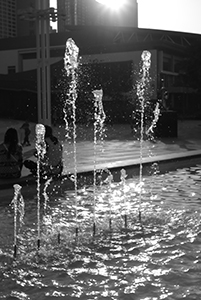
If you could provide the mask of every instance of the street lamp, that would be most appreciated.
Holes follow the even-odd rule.
[[[25,10],[19,10],[18,14],[21,20],[22,19],[36,22],[36,38],[37,60],[37,93],[38,115],[38,123],[46,124],[47,125],[51,125],[51,91],[50,68],[50,49],[49,36],[50,18],[54,23],[58,17],[57,11],[53,8],[49,8],[49,0],[37,0],[37,4],[36,9],[33,8],[29,8]]]

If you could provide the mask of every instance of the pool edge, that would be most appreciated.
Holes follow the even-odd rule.
[[[125,160],[119,161],[112,163],[107,163],[97,164],[96,169],[97,176],[101,174],[101,180],[105,180],[110,172],[113,176],[113,180],[117,182],[120,181],[120,169],[126,169],[127,179],[139,175],[140,163],[142,163],[142,175],[152,175],[155,169],[150,167],[156,162],[156,169],[159,173],[163,173],[182,168],[193,166],[197,164],[201,163],[201,150],[192,150],[188,151],[168,154],[142,158],[137,160]],[[22,186],[36,185],[36,178],[30,175],[18,179],[6,180],[1,180],[0,185],[0,190],[12,188],[14,184],[18,184]],[[77,171],[77,181],[78,187],[91,184],[93,183],[94,173],[94,168],[88,166]],[[67,189],[74,189],[74,183],[70,178],[71,174],[65,173],[59,178],[53,180],[58,181],[65,185]]]

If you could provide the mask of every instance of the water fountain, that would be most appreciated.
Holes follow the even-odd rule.
[[[37,241],[38,251],[40,248],[40,235],[41,230],[40,225],[40,207],[41,203],[40,196],[40,186],[41,168],[41,163],[43,159],[46,152],[46,146],[44,137],[45,135],[45,126],[42,124],[37,124],[36,127],[36,142],[37,160],[37,221],[38,237]]]
[[[11,203],[11,207],[12,205],[14,209],[14,253],[13,255],[15,259],[17,255],[17,240],[18,232],[17,228],[18,222],[18,212],[19,214],[19,227],[21,227],[23,223],[23,219],[25,211],[24,210],[24,201],[23,197],[21,193],[21,186],[17,184],[15,184],[14,187],[14,197]]]
[[[93,91],[94,97],[94,143],[94,160],[93,179],[93,205],[94,209],[93,220],[94,218],[93,225],[93,235],[95,235],[96,229],[96,195],[97,197],[96,189],[97,181],[96,183],[97,171],[96,163],[97,155],[97,143],[103,140],[103,129],[104,123],[106,116],[104,112],[102,101],[103,94],[103,90],[102,89],[100,90],[95,90]]]
[[[142,175],[142,166],[139,176],[128,179],[126,170],[122,168],[120,172],[120,182],[114,182],[112,173],[107,169],[107,179],[99,185],[95,185],[97,168],[93,169],[94,180],[91,188],[78,189],[75,182],[75,191],[65,191],[59,195],[47,194],[47,186],[51,183],[47,180],[41,196],[40,173],[40,158],[45,154],[44,139],[44,128],[39,123],[36,129],[36,148],[38,152],[37,194],[34,200],[32,195],[23,200],[23,189],[18,185],[14,185],[14,197],[12,201],[12,207],[0,206],[1,229],[0,236],[0,276],[1,284],[0,297],[8,299],[51,299],[55,298],[82,299],[181,299],[199,299],[201,294],[200,283],[201,256],[200,245],[201,240],[200,209],[200,184],[201,166],[182,169],[163,174],[159,174],[155,165],[152,177]],[[69,76],[75,79],[73,73],[77,67],[77,49],[76,60],[72,59],[74,69],[70,67]],[[147,73],[149,66],[149,52],[143,54],[145,66]],[[141,82],[138,91],[142,104],[145,85]],[[102,126],[104,119],[99,123],[100,119],[95,117],[95,133]],[[151,132],[157,121],[158,115],[158,108],[156,105],[156,115],[148,131]],[[76,163],[76,125],[73,130],[75,140],[73,140],[75,160]],[[69,103],[75,106],[76,96],[72,91],[69,95],[74,99]],[[140,150],[143,146],[143,129],[141,124]],[[95,97],[102,97],[102,91],[95,91]],[[96,154],[97,136],[95,134],[94,153]],[[74,171],[74,181],[77,177],[76,167]],[[142,108],[141,122],[143,125],[143,106]],[[72,62],[67,56],[67,63]],[[70,39],[70,50],[73,44]],[[14,254],[12,246],[14,240]]]
[[[66,48],[64,60],[64,67],[66,71],[68,77],[70,81],[68,94],[67,97],[66,104],[64,108],[64,118],[66,125],[66,137],[69,137],[69,120],[68,122],[69,115],[67,112],[69,109],[72,113],[72,117],[70,114],[70,118],[72,118],[73,126],[73,144],[74,172],[74,176],[73,176],[75,192],[75,205],[76,227],[76,237],[78,234],[77,209],[77,188],[78,190],[77,183],[77,163],[76,159],[77,155],[76,142],[76,107],[77,91],[76,86],[77,88],[77,73],[76,71],[78,67],[78,61],[79,49],[74,42],[71,38],[67,40],[66,44]]]

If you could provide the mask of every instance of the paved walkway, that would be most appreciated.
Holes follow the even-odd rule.
[[[74,173],[75,169],[75,161],[77,173],[91,171],[95,168],[98,169],[112,168],[132,164],[139,164],[143,159],[143,162],[150,161],[157,161],[163,159],[170,159],[174,157],[185,156],[201,154],[201,121],[195,121],[178,121],[178,138],[169,138],[157,139],[155,142],[145,141],[141,144],[138,140],[134,139],[128,124],[117,124],[112,126],[110,125],[105,126],[105,136],[104,140],[94,144],[94,138],[93,127],[79,126],[77,128],[77,135],[76,144],[73,143],[73,139],[66,141],[64,127],[54,127],[54,133],[62,142],[64,146],[64,173]],[[18,131],[22,123],[21,121],[14,121],[0,120],[0,139],[3,140],[4,133],[8,127],[15,127]],[[32,158],[35,142],[35,124],[31,124],[31,141],[32,145],[28,147],[24,147],[24,158]],[[23,178],[29,175],[29,171],[23,167],[22,174]],[[0,186],[2,182],[0,179]]]

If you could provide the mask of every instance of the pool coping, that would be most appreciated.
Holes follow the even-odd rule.
[[[153,174],[154,170],[151,171],[151,167],[155,162],[157,165],[157,169],[160,173],[164,173],[175,169],[189,167],[201,163],[201,150],[190,150],[188,151],[180,152],[160,155],[148,157],[144,157],[140,159],[124,159],[113,162],[97,163],[94,168],[94,165],[82,166],[77,168],[77,183],[78,187],[93,184],[94,176],[94,170],[96,170],[97,176],[101,175],[101,181],[106,179],[110,172],[113,176],[113,180],[117,182],[121,180],[121,169],[125,169],[127,178],[130,178],[139,175],[140,166],[142,163],[142,175],[149,175]],[[21,186],[27,186],[37,184],[37,178],[31,175],[27,175],[29,176],[24,176],[18,179],[0,180],[0,190],[11,189],[13,185],[18,184]],[[59,178],[55,179],[55,181],[58,181],[65,185],[65,189],[74,189],[74,183],[71,179],[72,173],[65,173]]]

